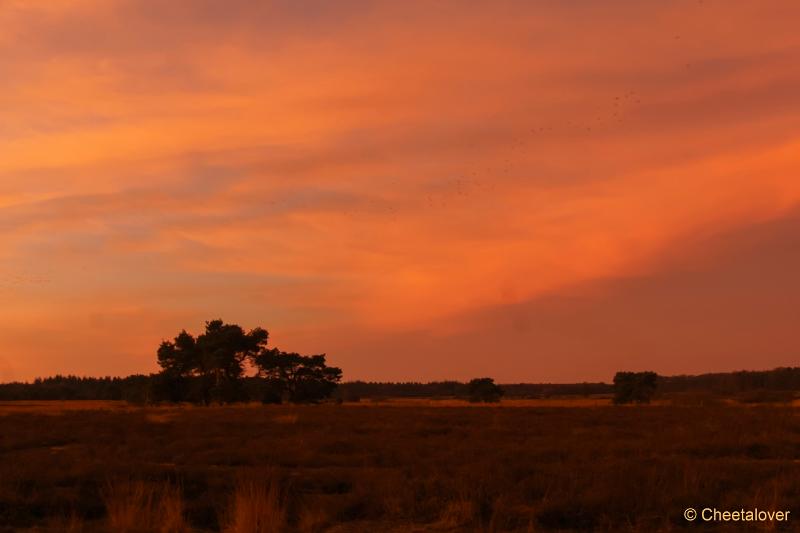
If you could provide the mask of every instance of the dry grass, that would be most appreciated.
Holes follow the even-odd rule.
[[[61,410],[11,412],[0,419],[0,531],[199,531],[300,531],[304,532],[445,531],[620,531],[647,532],[680,530],[688,526],[681,516],[684,507],[712,505],[722,509],[758,508],[795,511],[800,505],[800,418],[794,407],[713,402],[705,398],[685,398],[681,404],[640,407],[532,407],[389,405],[251,406],[206,408]]]
[[[46,414],[58,415],[70,411],[83,411],[92,410],[115,411],[131,411],[137,408],[128,403],[119,401],[86,400],[76,401],[0,401],[0,416],[5,415],[19,413],[34,413],[39,415]]]
[[[273,420],[278,423],[283,424],[295,424],[298,420],[298,413],[288,413],[286,414],[281,414],[273,418]]]
[[[126,533],[152,532],[167,533],[182,533],[189,530],[183,515],[183,503],[181,494],[178,488],[166,483],[158,486],[138,480],[124,480],[110,483],[103,495],[107,514],[108,529],[115,532]]]
[[[235,489],[227,524],[224,529],[226,533],[280,533],[287,530],[287,522],[286,495],[274,473],[269,470],[260,475],[251,474],[239,480]]]
[[[312,507],[306,507],[299,515],[297,525],[297,531],[300,533],[322,533],[330,523],[329,517],[320,509]]]

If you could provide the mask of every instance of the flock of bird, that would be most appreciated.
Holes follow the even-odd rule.
[[[397,179],[386,180],[386,187],[375,194],[340,211],[345,216],[384,214],[395,220],[399,212],[403,211],[403,204],[435,210],[446,209],[455,202],[479,195],[486,195],[494,191],[499,182],[513,176],[519,166],[518,161],[527,155],[532,143],[541,144],[549,135],[557,143],[559,138],[578,135],[587,136],[622,124],[633,108],[641,104],[641,96],[632,90],[615,96],[608,109],[601,113],[596,113],[586,120],[564,120],[531,128],[524,134],[518,136],[506,144],[506,155],[496,158],[496,164],[484,168],[482,172],[474,171],[465,173],[458,177],[440,180],[421,193],[414,191],[404,195],[399,191],[400,185]],[[390,200],[398,197],[402,200]],[[522,180],[524,176],[516,176]]]
[[[25,286],[35,286],[48,284],[52,281],[48,278],[43,276],[22,274],[11,274],[0,276],[0,290],[8,290]]]

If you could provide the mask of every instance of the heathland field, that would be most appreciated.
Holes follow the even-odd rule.
[[[458,402],[370,402],[308,406],[132,407],[122,403],[77,402],[5,403],[0,406],[0,531],[366,531],[665,531],[684,528],[733,530],[783,528],[796,531],[800,523],[719,523],[687,522],[685,508],[800,510],[800,412],[789,406],[695,405],[609,406],[604,400],[583,400],[571,407],[568,401],[472,406]]]

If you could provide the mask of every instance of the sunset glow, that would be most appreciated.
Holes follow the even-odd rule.
[[[303,353],[326,353],[350,380],[462,379],[487,374],[503,382],[608,380],[620,367],[674,374],[794,365],[800,352],[800,247],[800,5],[796,2],[478,2],[355,2],[0,0],[0,381],[55,374],[123,375],[156,371],[154,353],[162,339],[213,318],[269,329],[271,344]]]

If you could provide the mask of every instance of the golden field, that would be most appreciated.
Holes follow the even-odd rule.
[[[576,399],[508,400],[494,406],[472,405],[456,400],[401,400],[308,406],[135,407],[121,402],[4,402],[0,407],[0,531],[335,531],[667,531],[701,527],[682,518],[686,507],[798,509],[800,502],[800,418],[793,406],[746,406],[721,402],[699,405],[610,406],[607,398]],[[705,524],[708,529],[738,531],[742,524]],[[753,528],[795,528],[789,523],[749,525]]]

